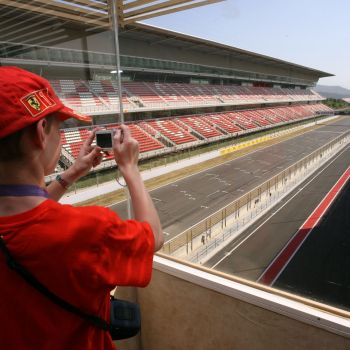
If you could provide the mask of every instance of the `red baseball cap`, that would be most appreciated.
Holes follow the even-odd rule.
[[[23,69],[16,67],[4,66],[0,68],[0,139],[22,129],[53,113],[58,113],[62,121],[67,119],[72,118],[85,122],[92,122],[91,118],[81,114],[64,105],[60,100],[47,80],[37,75]]]

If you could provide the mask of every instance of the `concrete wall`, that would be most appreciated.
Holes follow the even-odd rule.
[[[151,284],[146,289],[137,289],[137,299],[141,306],[142,312],[142,331],[140,339],[127,340],[119,344],[119,348],[125,350],[214,350],[262,350],[269,349],[298,350],[346,350],[350,349],[350,340],[346,338],[253,305],[183,280],[160,271],[154,270]],[[122,296],[128,289],[118,289]]]

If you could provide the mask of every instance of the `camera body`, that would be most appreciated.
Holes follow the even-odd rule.
[[[109,151],[113,149],[113,138],[115,134],[115,130],[97,130],[95,136],[96,134],[96,145],[99,146],[102,150]]]

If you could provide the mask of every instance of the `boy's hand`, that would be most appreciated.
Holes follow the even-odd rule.
[[[76,160],[70,169],[73,174],[77,177],[74,181],[88,173],[92,167],[95,167],[101,163],[103,156],[102,152],[100,147],[96,146],[92,146],[92,143],[95,137],[96,128],[90,134],[83,144],[81,148],[78,156]]]
[[[119,168],[123,175],[130,170],[137,168],[138,159],[139,155],[139,145],[136,139],[131,136],[130,129],[125,125],[121,125],[120,129],[117,129],[113,139],[113,148],[115,160]]]

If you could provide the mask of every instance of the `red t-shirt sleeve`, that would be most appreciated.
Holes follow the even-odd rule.
[[[119,286],[126,285],[130,285],[142,287],[146,286],[150,282],[152,271],[152,267],[154,251],[154,236],[150,225],[146,222],[140,222],[133,220],[122,221],[114,212],[113,215],[114,220],[106,231],[104,238],[104,242],[110,253],[111,264],[116,268],[111,275],[114,280],[112,283]]]
[[[84,208],[92,213],[93,219],[89,223],[96,226],[90,228],[89,233],[90,237],[86,239],[87,246],[86,249],[80,246],[78,261],[75,265],[77,275],[86,277],[85,283],[89,284],[90,288],[94,286],[98,290],[110,290],[117,286],[129,286],[144,287],[150,282],[152,271],[152,267],[154,251],[154,236],[150,225],[146,222],[140,222],[133,220],[121,220],[117,214],[106,208],[96,207]]]

